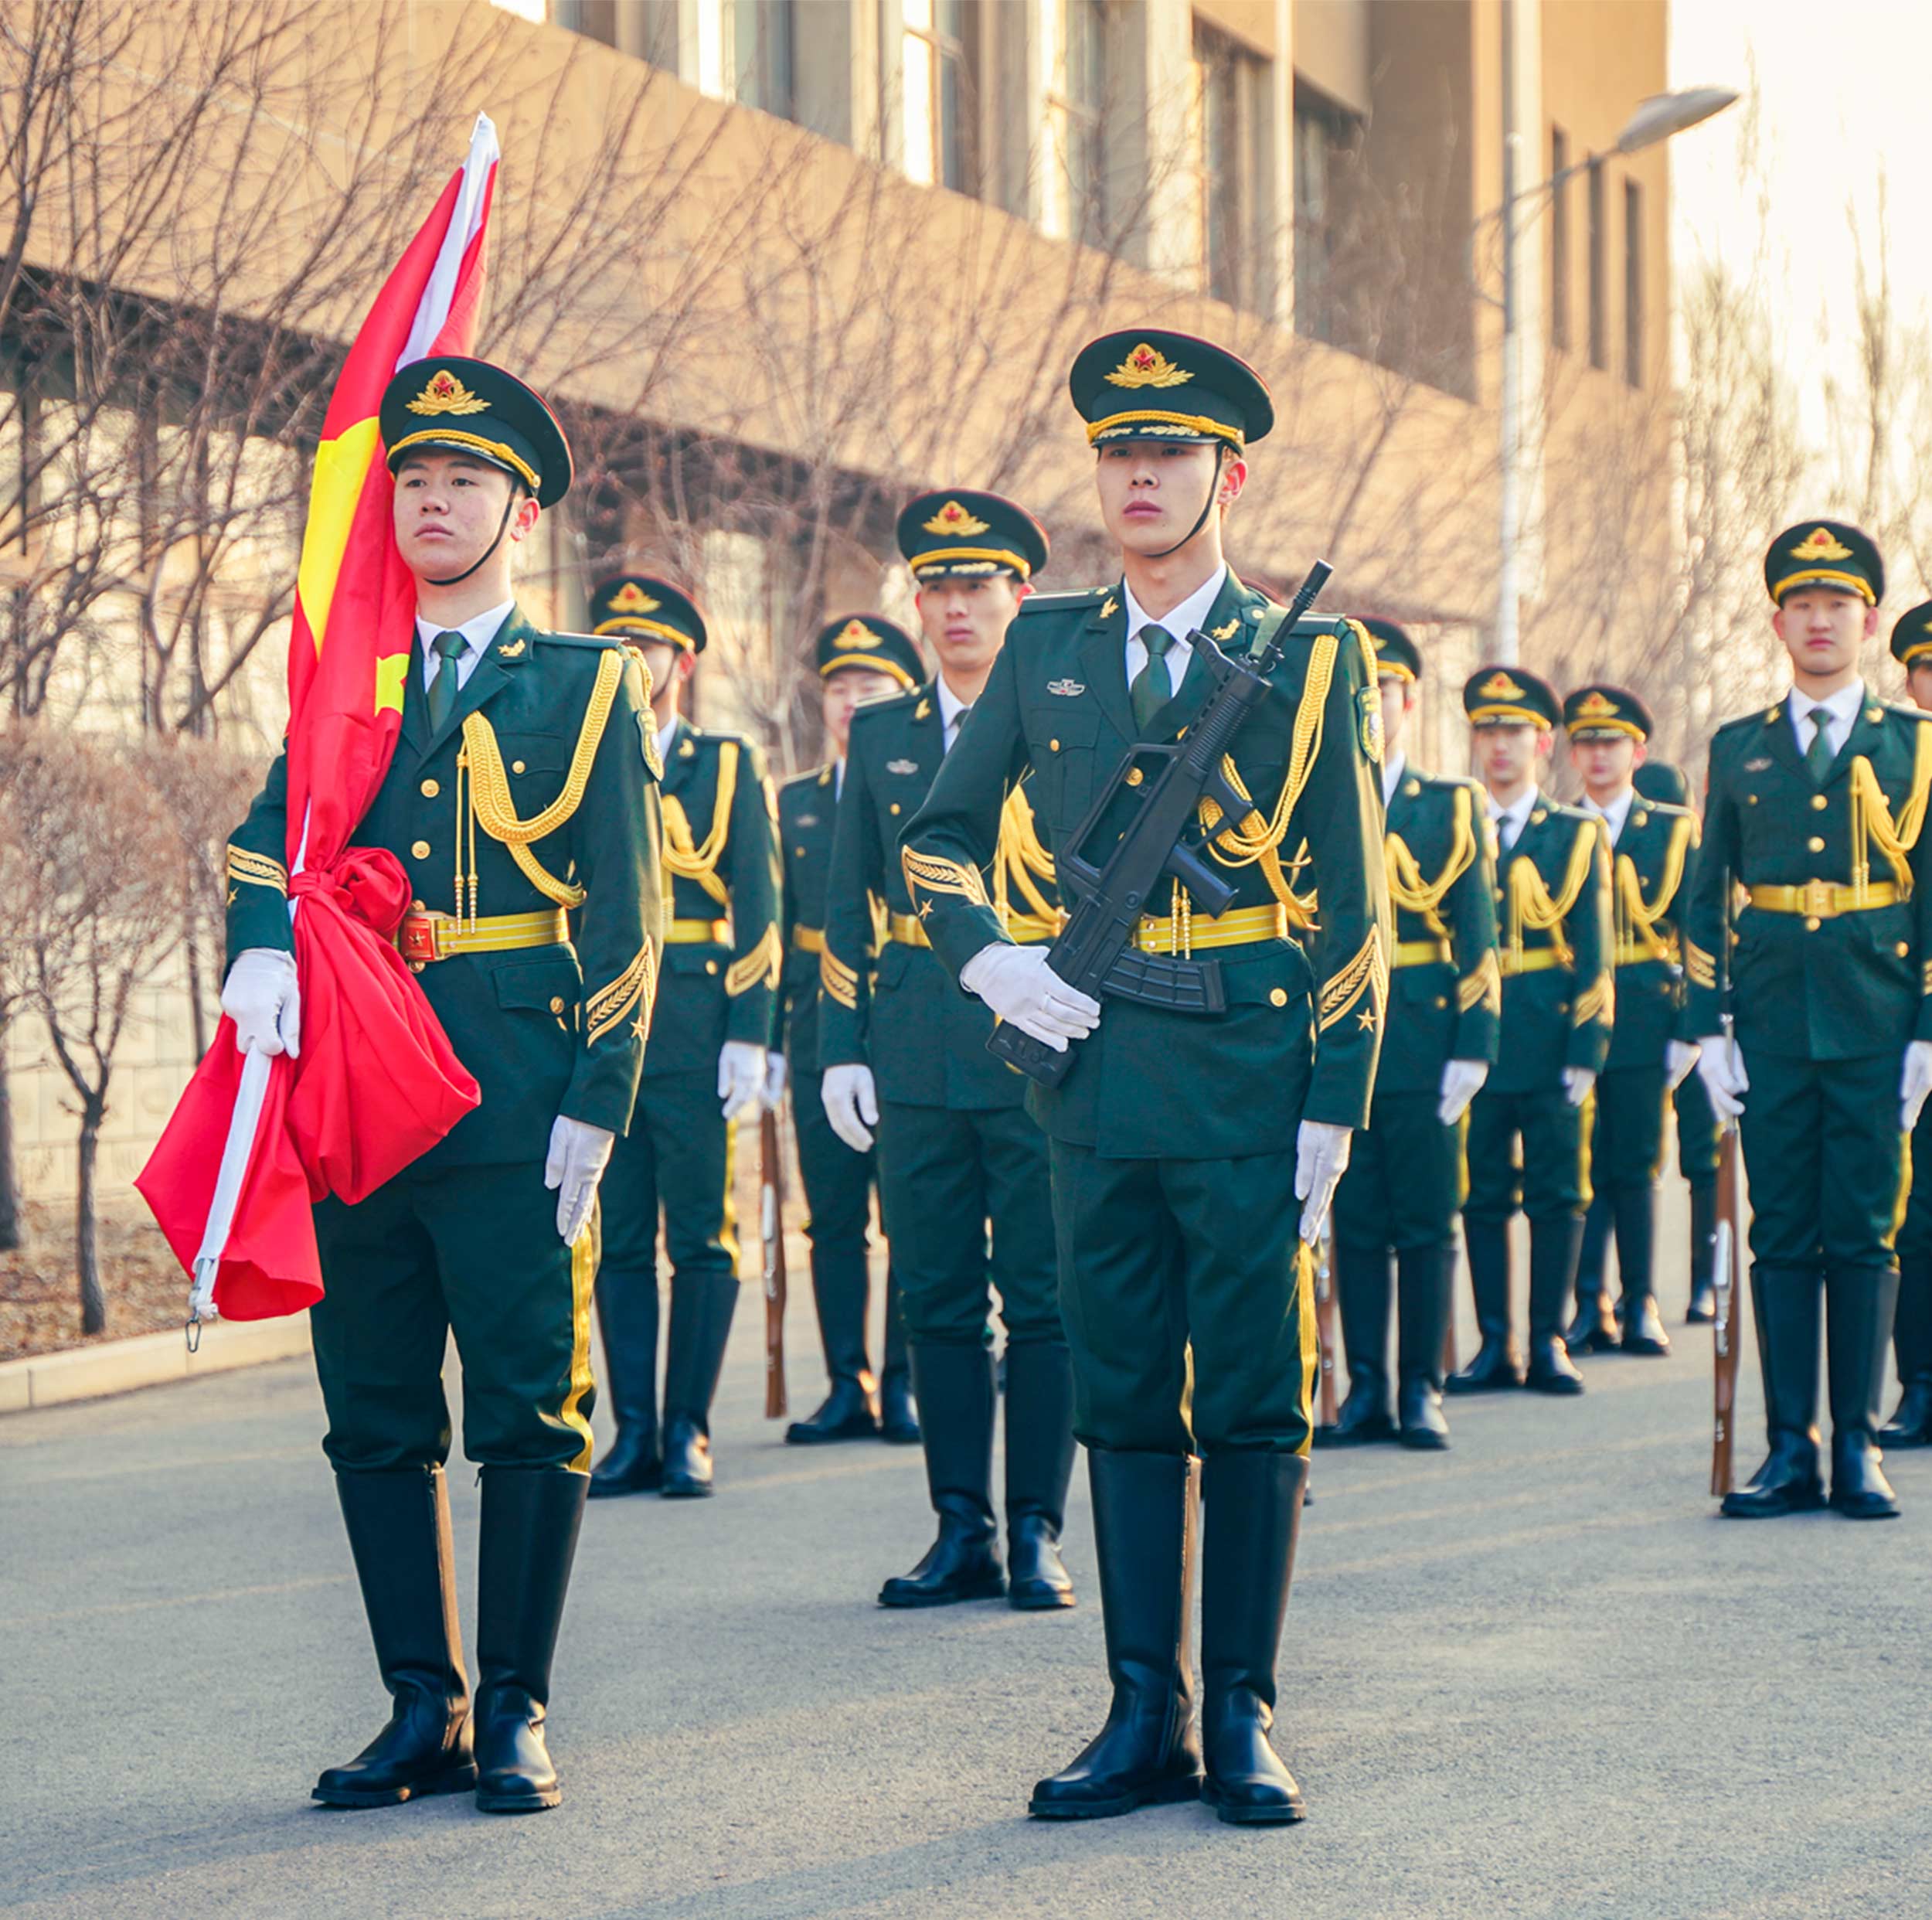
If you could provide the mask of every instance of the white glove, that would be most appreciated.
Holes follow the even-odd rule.
[[[245,1054],[253,1049],[270,1058],[285,1052],[292,1058],[300,1057],[300,994],[293,954],[279,949],[247,948],[238,956],[221,990],[221,1009],[235,1022],[236,1050]]]
[[[1932,1087],[1932,1042],[1916,1040],[1909,1043],[1905,1052],[1900,1084],[1901,1123],[1903,1132],[1912,1132]]]
[[[1700,1041],[1697,1069],[1709,1094],[1713,1107],[1722,1119],[1734,1119],[1741,1115],[1750,1084],[1741,1052],[1723,1037],[1709,1037]]]
[[[1597,1076],[1595,1070],[1580,1066],[1572,1066],[1563,1068],[1563,1081],[1566,1100],[1573,1107],[1580,1107],[1587,1100],[1594,1089]]]
[[[787,1081],[787,1061],[783,1051],[772,1050],[767,1053],[764,1078],[760,1097],[764,1105],[775,1112],[781,1107]]]
[[[1295,1197],[1304,1203],[1299,1228],[1301,1239],[1313,1245],[1317,1241],[1340,1179],[1349,1163],[1353,1131],[1339,1125],[1303,1120],[1298,1132]]]
[[[545,1186],[559,1193],[556,1229],[566,1245],[573,1245],[583,1231],[590,1214],[600,1180],[613,1153],[615,1135],[609,1130],[560,1115],[554,1122],[545,1169]]]
[[[874,1081],[871,1070],[865,1065],[848,1064],[825,1067],[821,1077],[821,1101],[828,1121],[838,1137],[855,1152],[869,1152],[873,1146],[873,1134],[869,1130],[878,1124],[879,1113]]]
[[[1699,1057],[1699,1050],[1696,1043],[1672,1040],[1668,1043],[1666,1054],[1667,1091],[1674,1093],[1696,1065]]]
[[[767,1071],[766,1050],[756,1042],[726,1040],[723,1046],[718,1064],[717,1089],[724,1118],[757,1120]]]
[[[1458,1122],[1485,1081],[1490,1068],[1485,1061],[1452,1059],[1445,1063],[1440,1082],[1438,1119],[1444,1126]]]
[[[962,989],[978,996],[1001,1019],[1057,1051],[1065,1051],[1069,1042],[1094,1031],[1100,1014],[1099,1003],[1059,979],[1049,965],[1049,949],[1043,945],[1021,946],[995,941],[975,955],[961,971],[959,981]]]

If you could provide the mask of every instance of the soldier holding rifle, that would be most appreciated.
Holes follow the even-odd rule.
[[[1029,601],[901,849],[917,914],[942,961],[1002,1021],[995,1049],[1025,1066],[1051,1152],[1061,1306],[1073,1357],[1077,1434],[1088,1448],[1113,1706],[1100,1734],[1063,1771],[1036,1784],[1030,1809],[1039,1817],[1090,1819],[1201,1796],[1231,1823],[1284,1823],[1302,1816],[1301,1792],[1269,1742],[1277,1652],[1308,1469],[1315,1342],[1308,1254],[1367,1110],[1386,1004],[1389,932],[1376,781],[1381,722],[1372,646],[1361,628],[1333,621],[1293,628],[1226,567],[1222,529],[1247,479],[1247,448],[1274,424],[1268,390],[1246,363],[1198,338],[1138,329],[1092,342],[1073,363],[1070,392],[1097,454],[1099,504],[1124,577],[1104,589]],[[1014,945],[984,885],[1009,793],[1030,768],[1034,805],[1072,916],[1053,948]],[[1208,1517],[1202,1565],[1203,1730],[1194,1729],[1189,1640],[1199,1453]],[[1310,942],[1311,888],[1319,887],[1321,940]]]

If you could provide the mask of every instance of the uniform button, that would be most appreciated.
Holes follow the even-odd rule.
[[[1815,836],[1809,838],[1807,843],[1808,849],[1815,853],[1819,853],[1824,850],[1825,843],[1821,836]]]
[[[1049,751],[1058,753],[1060,750],[1060,744],[1057,738],[1049,740]]]
[[[424,798],[434,798],[440,792],[440,782],[434,778],[423,779],[420,785],[420,791]]]
[[[1270,1004],[1278,1008],[1284,1006],[1287,1003],[1288,996],[1285,989],[1277,987],[1270,990],[1269,996]]]
[[[1807,931],[1816,931],[1820,927],[1821,923],[1819,917],[1814,916],[1808,916],[1804,922]]]
[[[896,816],[899,815],[901,810],[900,804],[896,802],[889,804],[889,811],[891,815]]]
[[[716,975],[719,971],[718,962],[714,959],[706,960],[705,969],[707,975]]]
[[[420,839],[413,843],[410,849],[413,857],[420,860],[429,858],[432,850],[429,843]]]
[[[549,1010],[555,1015],[561,1015],[565,1009],[565,1002],[561,996],[553,996],[549,1003]]]
[[[1436,1008],[1439,1010],[1446,1009],[1448,1003],[1445,996],[1437,996],[1434,1003]]]
[[[1755,806],[1758,802],[1758,796],[1753,793],[1747,796],[1747,804]]]
[[[1825,811],[1828,805],[1828,797],[1822,793],[1813,795],[1811,801],[1811,805],[1814,811]]]
[[[526,763],[520,758],[512,762],[512,772],[520,775],[526,771]]]
[[[794,848],[794,858],[802,859],[805,857],[805,849],[801,846]]]
[[[1136,767],[1129,770],[1126,776],[1126,784],[1131,787],[1136,787],[1143,783],[1145,775],[1141,768]]]
[[[1899,958],[1906,958],[1910,957],[1910,943],[1904,941],[1896,943],[1896,951]]]

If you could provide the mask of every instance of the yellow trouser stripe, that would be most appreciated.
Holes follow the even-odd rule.
[[[590,1304],[597,1267],[600,1228],[600,1202],[594,1202],[590,1218],[570,1250],[573,1325],[573,1346],[570,1389],[560,1413],[562,1421],[581,1435],[582,1448],[568,1464],[570,1471],[587,1473],[593,1458],[594,1442],[589,1420],[580,1404],[594,1386],[590,1337]]]

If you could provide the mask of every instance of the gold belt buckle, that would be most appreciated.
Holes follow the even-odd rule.
[[[447,956],[441,941],[440,928],[449,924],[449,917],[432,910],[413,907],[405,915],[398,931],[398,948],[405,960],[417,969]]]
[[[1811,916],[1821,917],[1832,916],[1835,911],[1834,883],[1814,878],[1804,883],[1804,892],[1806,913]]]

